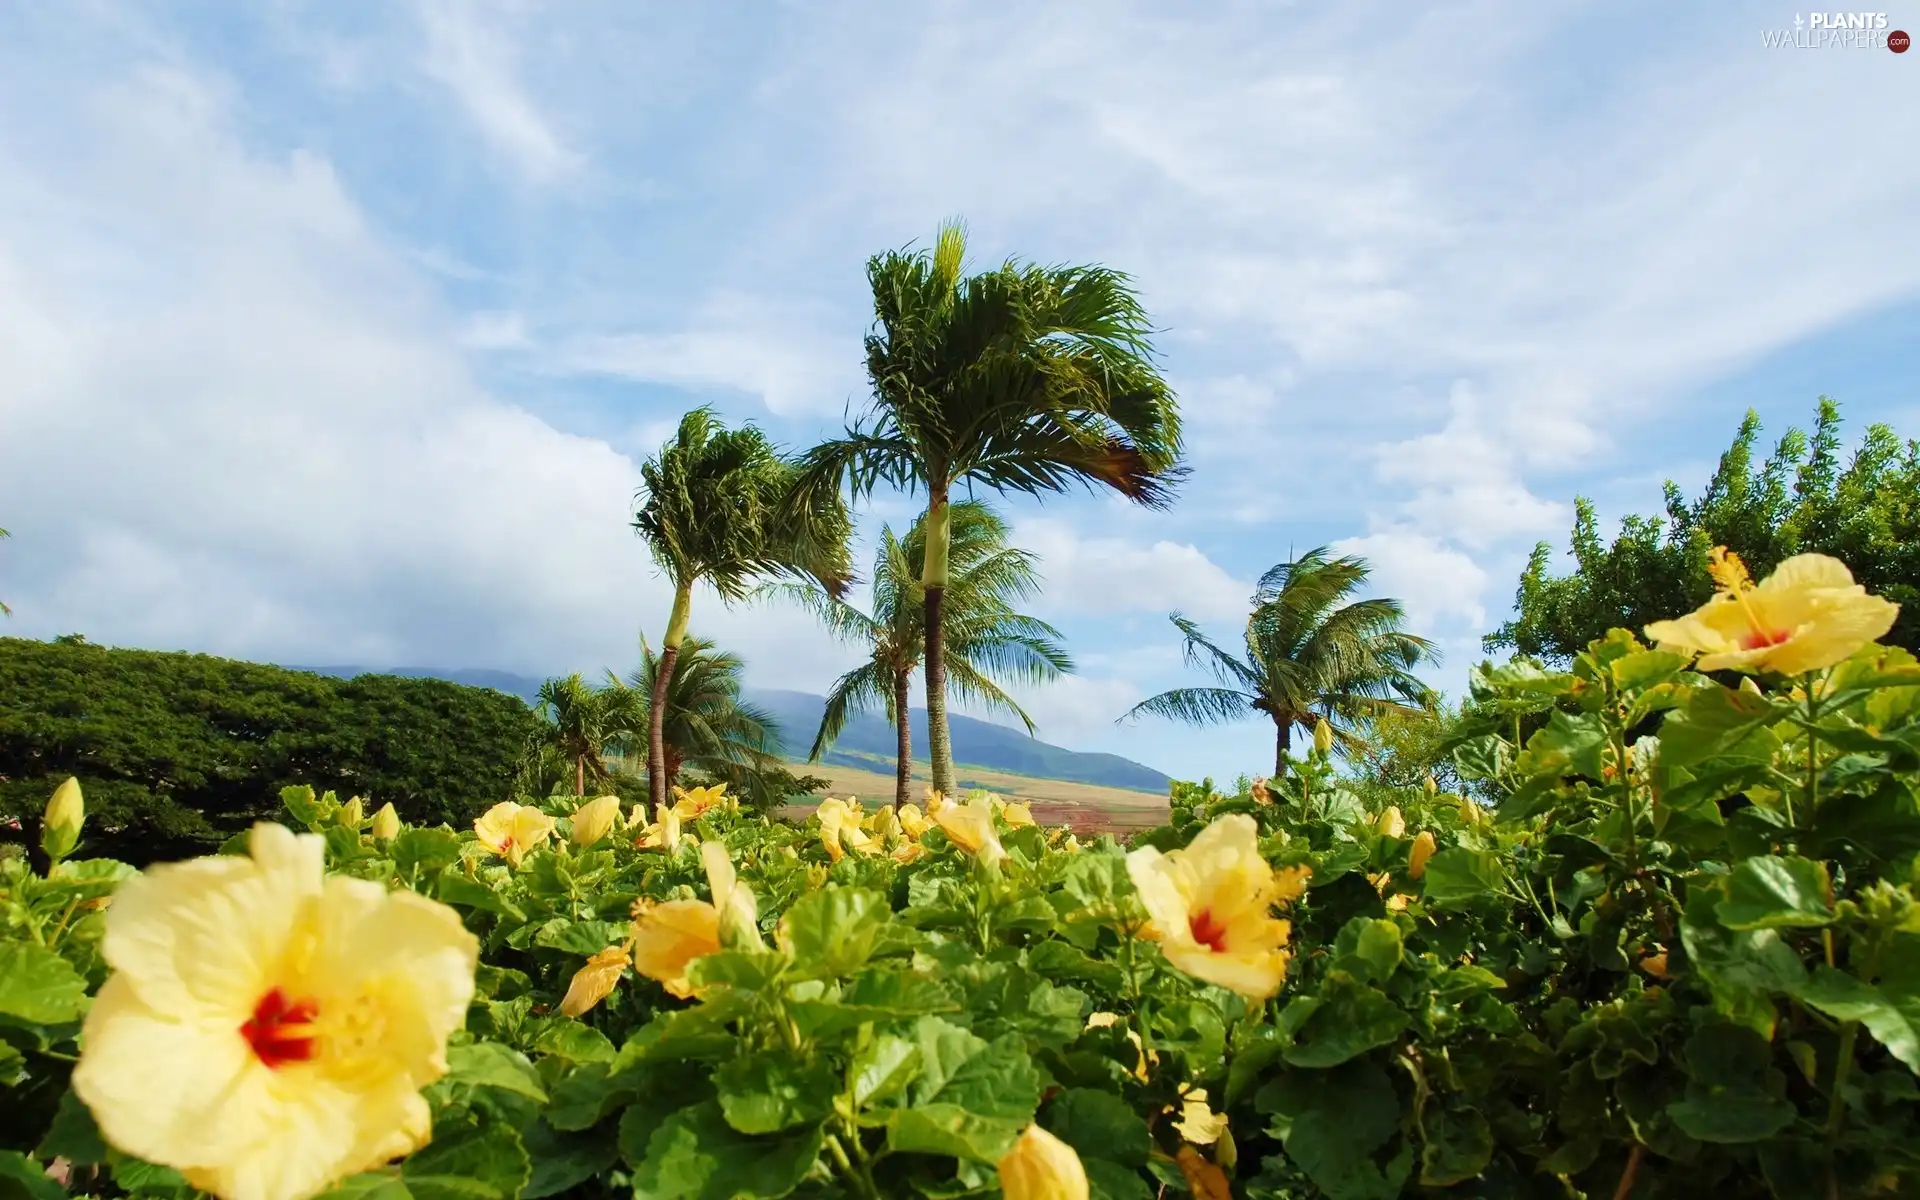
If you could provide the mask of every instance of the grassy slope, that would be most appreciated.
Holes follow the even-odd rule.
[[[1029,801],[1037,818],[1047,824],[1069,824],[1077,829],[1122,831],[1161,825],[1168,817],[1167,797],[1131,790],[1075,782],[1037,778],[959,764],[955,770],[962,789],[985,788],[1008,799]],[[840,764],[794,763],[793,771],[830,779],[829,795],[854,795],[871,804],[892,801],[895,783],[890,759],[868,770]],[[916,761],[914,767],[916,802],[928,783],[926,764]]]

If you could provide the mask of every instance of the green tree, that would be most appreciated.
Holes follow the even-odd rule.
[[[0,638],[0,818],[19,818],[28,845],[52,788],[69,775],[80,778],[87,802],[86,850],[138,864],[205,853],[227,837],[280,813],[279,788],[296,782],[366,797],[372,807],[390,801],[410,823],[462,822],[508,795],[537,719],[520,699],[497,692],[440,681],[370,674],[344,679],[203,655],[112,649],[72,637],[54,642]]]
[[[649,700],[648,768],[651,798],[656,806],[666,802],[669,772],[657,768],[664,754],[664,723],[673,705],[665,690],[686,633],[693,587],[704,580],[729,602],[745,597],[756,577],[785,574],[810,577],[835,595],[847,587],[850,516],[837,493],[818,491],[804,497],[795,496],[798,473],[751,422],[734,431],[726,428],[704,407],[685,414],[673,439],[641,467],[642,481],[633,525],[674,587],[673,607],[661,645],[662,664]]]
[[[1014,715],[1033,734],[1033,721],[996,681],[1048,682],[1074,670],[1056,629],[1041,620],[1017,613],[1012,605],[1039,593],[1033,554],[1008,546],[1005,520],[982,502],[964,501],[950,505],[949,579],[943,603],[945,665],[949,684],[961,698]],[[896,728],[896,809],[910,800],[912,740],[909,700],[911,675],[923,663],[925,611],[922,580],[926,550],[926,517],[920,517],[902,540],[884,525],[874,564],[871,614],[817,587],[798,584],[770,584],[766,591],[795,600],[814,613],[836,638],[866,648],[869,660],[840,677],[830,690],[808,761],[818,761],[854,714],[879,705]]]
[[[604,757],[610,743],[619,742],[639,731],[622,723],[627,715],[607,693],[588,684],[578,672],[569,676],[548,679],[541,684],[535,709],[542,723],[539,739],[563,756],[574,773],[574,795],[584,797],[588,778],[605,782],[610,773]]]
[[[867,268],[876,320],[864,343],[873,398],[868,413],[841,436],[807,453],[802,497],[849,488],[857,498],[883,483],[909,491],[925,490],[927,551],[921,573],[931,771],[935,788],[951,792],[954,783],[947,712],[944,598],[950,582],[951,496],[957,485],[1033,494],[1061,491],[1074,482],[1107,487],[1142,505],[1164,505],[1179,474],[1180,428],[1176,399],[1154,362],[1150,324],[1127,275],[1101,266],[1043,266],[1013,261],[974,276],[964,275],[965,233],[957,222],[942,226],[930,252],[905,249],[872,257]]]
[[[1791,554],[1815,552],[1839,558],[1869,590],[1903,605],[1898,621],[1885,642],[1920,651],[1920,442],[1902,440],[1885,424],[1871,425],[1843,469],[1840,406],[1821,396],[1811,438],[1797,428],[1789,429],[1766,460],[1755,466],[1755,446],[1763,426],[1750,410],[1699,498],[1689,501],[1673,481],[1665,483],[1665,518],[1628,515],[1611,544],[1603,542],[1592,502],[1578,497],[1570,545],[1575,569],[1565,576],[1553,574],[1553,547],[1544,541],[1536,547],[1518,585],[1514,617],[1485,639],[1485,645],[1563,664],[1615,626],[1638,632],[1650,621],[1673,617],[1704,604],[1713,591],[1706,569],[1710,549],[1721,544],[1739,553],[1758,579]]]
[[[779,730],[771,715],[742,697],[743,662],[737,655],[717,649],[711,641],[687,634],[677,655],[657,654],[643,639],[640,666],[623,680],[610,671],[602,694],[621,725],[658,732],[662,770],[657,776],[670,792],[683,770],[694,769],[719,780],[740,781],[746,772],[779,768]],[[654,696],[667,695],[664,721],[653,723]]]
[[[1186,661],[1209,670],[1220,686],[1173,689],[1148,698],[1119,718],[1123,721],[1147,713],[1198,725],[1231,722],[1254,712],[1265,714],[1276,727],[1275,775],[1285,774],[1293,730],[1308,731],[1323,717],[1347,745],[1356,743],[1358,728],[1368,719],[1391,711],[1421,711],[1433,705],[1434,693],[1412,673],[1421,664],[1439,661],[1431,642],[1400,629],[1405,612],[1397,599],[1351,599],[1369,577],[1371,567],[1359,557],[1329,558],[1324,546],[1269,570],[1258,583],[1244,637],[1245,657],[1237,658],[1208,639],[1193,621],[1175,612],[1170,619],[1183,635]]]

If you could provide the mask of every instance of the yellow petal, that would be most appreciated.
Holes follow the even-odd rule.
[[[572,839],[575,845],[584,848],[590,847],[606,837],[618,824],[620,817],[620,797],[613,795],[603,795],[580,805],[575,811],[571,819]]]
[[[984,862],[991,864],[1005,857],[1005,852],[994,825],[990,800],[984,796],[964,804],[942,804],[932,818],[956,845]]]
[[[1180,1117],[1176,1124],[1176,1129],[1186,1141],[1198,1145],[1208,1145],[1218,1141],[1228,1122],[1227,1115],[1211,1111],[1206,1090],[1195,1088],[1184,1093]]]
[[[1085,1169],[1073,1148],[1036,1124],[1028,1127],[998,1165],[1004,1200],[1088,1200],[1090,1189]]]
[[[560,1006],[560,1012],[567,1017],[577,1017],[592,1009],[612,992],[630,964],[629,954],[623,945],[604,949],[593,956],[575,973]]]
[[[1409,854],[1409,878],[1417,880],[1423,877],[1428,861],[1437,849],[1437,841],[1431,831],[1422,831],[1415,840]]]
[[[632,964],[639,973],[662,983],[671,994],[684,999],[692,994],[687,979],[688,966],[696,959],[719,951],[720,913],[711,903],[694,900],[677,900],[649,906],[636,920],[633,930]]]

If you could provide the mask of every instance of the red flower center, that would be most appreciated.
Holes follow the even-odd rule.
[[[1202,909],[1190,916],[1189,924],[1191,935],[1195,942],[1206,946],[1216,952],[1226,952],[1227,927],[1215,918],[1209,909]]]
[[[316,1051],[316,1031],[312,1023],[317,1014],[317,1004],[311,1000],[291,1001],[280,988],[273,988],[260,999],[251,1018],[241,1026],[240,1031],[262,1063],[276,1069],[290,1062],[304,1062],[312,1059]]]
[[[1792,636],[1791,631],[1754,627],[1740,639],[1742,648],[1749,650],[1777,646],[1789,641]]]

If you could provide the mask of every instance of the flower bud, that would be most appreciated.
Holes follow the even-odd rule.
[[[77,844],[84,821],[84,806],[82,794],[77,778],[70,777],[59,785],[45,809],[41,839],[42,847],[50,859],[57,862],[67,856]]]
[[[1408,877],[1417,880],[1423,877],[1427,863],[1437,849],[1437,842],[1431,831],[1422,831],[1415,840],[1409,855]]]
[[[338,825],[344,828],[357,831],[364,819],[364,800],[356,795],[335,812],[335,820]]]
[[[575,845],[582,848],[590,847],[604,838],[611,832],[620,819],[620,798],[615,795],[604,795],[578,806],[572,817],[572,839]]]
[[[1090,1188],[1085,1169],[1073,1147],[1035,1124],[1028,1127],[1021,1135],[1010,1152],[999,1161],[998,1168],[1005,1200],[1088,1200]]]
[[[1751,676],[1743,676],[1740,685],[1740,691],[1755,696],[1762,696],[1763,692]]]
[[[1333,746],[1333,733],[1329,724],[1325,719],[1321,718],[1316,723],[1314,731],[1314,748],[1317,753],[1324,755],[1330,753]]]
[[[1437,795],[1438,789],[1437,781],[1432,774],[1428,774],[1424,781],[1424,790],[1427,797],[1430,800]]]
[[[374,815],[371,829],[372,835],[377,841],[389,842],[397,838],[401,830],[401,823],[393,804],[388,801]]]
[[[1377,834],[1398,838],[1404,835],[1405,823],[1402,813],[1398,806],[1389,806],[1374,823],[1374,829]]]

